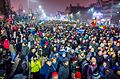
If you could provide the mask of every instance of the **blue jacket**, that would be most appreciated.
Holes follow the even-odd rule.
[[[46,39],[42,39],[40,42],[40,46],[44,46],[44,45],[46,41]]]
[[[53,68],[50,66],[46,64],[44,64],[44,65],[41,69],[39,73],[40,77],[39,75],[39,79],[50,79],[51,77],[52,71],[53,73]]]
[[[52,67],[54,71],[56,71],[58,67],[58,62],[54,63],[52,63]]]

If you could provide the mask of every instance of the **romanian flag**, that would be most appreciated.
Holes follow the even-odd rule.
[[[106,28],[106,26],[99,26],[100,31],[101,30],[105,30]]]
[[[96,26],[96,23],[93,22],[91,23],[93,28],[94,27]]]
[[[97,24],[98,20],[96,19],[94,19],[91,24],[92,24],[92,27],[95,27]]]

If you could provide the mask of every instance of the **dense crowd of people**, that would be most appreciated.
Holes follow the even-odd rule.
[[[89,27],[84,26],[84,27],[68,25],[70,26],[63,25],[59,25],[49,26],[44,25],[42,26],[37,23],[30,23],[22,22],[18,24],[10,23],[4,23],[6,24],[0,26],[0,59],[2,60],[6,58],[10,58],[11,62],[8,63],[16,64],[16,56],[19,56],[21,64],[22,71],[23,72],[19,73],[27,76],[27,78],[36,79],[120,79],[120,28],[114,27],[116,28],[110,27],[108,26],[107,28],[103,30],[99,29],[96,27],[93,28],[89,26]],[[85,30],[81,32],[79,32],[75,31],[78,29]],[[13,79],[18,79],[16,78],[15,78],[13,75]]]

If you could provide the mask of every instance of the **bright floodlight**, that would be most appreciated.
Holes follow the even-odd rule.
[[[43,16],[46,17],[46,15],[47,14],[43,13]]]
[[[94,12],[93,14],[93,18],[98,18],[99,19],[103,17],[103,14],[99,12]]]
[[[78,11],[77,14],[80,14],[80,11]]]
[[[25,13],[25,10],[23,10],[23,13]]]
[[[40,10],[42,11],[43,14],[44,12],[44,10]]]
[[[89,9],[92,11],[95,9],[93,8]]]
[[[39,9],[43,8],[40,6],[42,5],[37,6],[39,7]]]
[[[118,11],[117,13],[119,13]]]
[[[118,4],[119,6],[120,4],[120,3]]]
[[[103,14],[99,12],[97,12],[99,13],[95,12],[94,11],[93,16],[102,16]]]

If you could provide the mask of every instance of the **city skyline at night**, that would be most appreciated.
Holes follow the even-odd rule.
[[[21,7],[27,11],[28,9],[28,7],[34,11],[37,10],[38,6],[41,5],[43,9],[44,9],[47,14],[53,14],[54,12],[54,14],[58,11],[64,11],[66,7],[70,5],[70,4],[75,5],[79,4],[81,6],[88,7],[90,4],[95,3],[96,3],[96,0],[11,0],[11,7],[13,7],[13,10],[17,11],[17,10]]]

